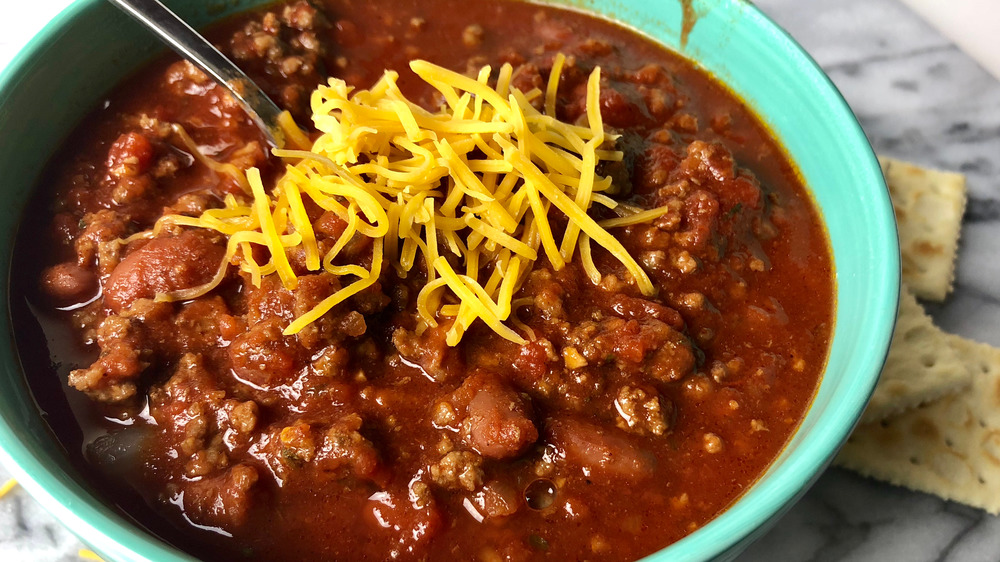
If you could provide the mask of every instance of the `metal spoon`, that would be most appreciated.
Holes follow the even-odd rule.
[[[107,0],[153,32],[176,52],[201,69],[229,91],[274,147],[281,148],[284,144],[284,135],[278,124],[278,116],[282,111],[249,77],[202,36],[157,0]]]

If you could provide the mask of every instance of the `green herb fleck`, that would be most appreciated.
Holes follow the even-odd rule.
[[[734,218],[736,214],[740,213],[742,210],[742,203],[738,202],[728,211],[726,218],[730,220]]]
[[[285,447],[281,449],[280,454],[283,461],[292,468],[299,468],[304,464],[302,459],[295,450],[289,447]]]
[[[530,535],[528,540],[531,547],[537,550],[543,551],[547,551],[549,548],[549,544],[547,540],[539,535],[534,534]]]

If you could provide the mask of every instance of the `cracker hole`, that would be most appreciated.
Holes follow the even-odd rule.
[[[947,447],[951,448],[954,446],[953,441],[949,439],[945,439],[945,443]]]
[[[914,465],[918,465],[920,464],[917,458],[915,457],[910,457],[909,462]]]
[[[932,356],[926,356],[922,358],[922,364],[927,368],[933,368],[936,363],[936,359]]]
[[[984,420],[980,419],[979,422],[980,427],[982,428],[986,428],[987,426],[986,422]]]
[[[978,480],[981,485],[985,485],[986,483],[985,479],[981,476],[980,477],[979,475]]]

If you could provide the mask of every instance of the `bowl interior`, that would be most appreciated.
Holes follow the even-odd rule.
[[[862,130],[836,89],[797,44],[749,3],[738,0],[704,0],[693,4],[697,15],[684,49],[679,48],[684,3],[583,0],[554,0],[558,4],[604,14],[698,61],[750,104],[774,132],[795,162],[823,215],[832,244],[836,271],[837,305],[834,339],[826,372],[810,410],[788,446],[762,478],[727,511],[695,533],[649,558],[653,560],[689,560],[731,556],[762,532],[820,473],[856,422],[874,386],[890,340],[899,292],[899,257],[894,218],[880,170]],[[112,85],[161,48],[144,30],[101,0],[79,0],[50,23],[0,75],[0,125],[6,150],[0,151],[0,166],[7,204],[0,208],[0,276],[8,294],[12,246],[23,208],[44,164],[65,136]],[[75,473],[61,448],[49,433],[30,396],[13,345],[0,346],[0,445],[5,465],[44,506],[109,560],[191,560],[188,556],[150,536],[94,497],[92,488]],[[167,3],[195,26],[267,2],[263,0],[172,0]],[[8,298],[0,300],[0,338],[13,342]]]

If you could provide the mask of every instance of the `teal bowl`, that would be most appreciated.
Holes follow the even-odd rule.
[[[816,64],[789,36],[751,4],[741,0],[704,0],[693,3],[698,15],[682,49],[680,39],[685,1],[557,0],[578,9],[606,15],[678,51],[707,69],[748,102],[784,145],[821,210],[832,245],[836,275],[836,322],[831,352],[823,379],[807,416],[770,469],[729,509],[693,534],[647,558],[656,561],[729,559],[766,531],[810,486],[830,461],[860,417],[882,369],[895,319],[899,288],[899,252],[892,208],[879,166],[863,132],[847,104]],[[48,158],[79,121],[113,85],[162,48],[143,30],[102,0],[79,0],[51,21],[0,75],[0,176],[7,203],[0,210],[0,277],[8,294],[12,245],[27,200]],[[45,424],[30,394],[14,347],[0,345],[0,444],[3,462],[42,505],[108,561],[178,561],[192,558],[150,535],[103,501],[74,468]],[[203,25],[264,2],[260,0],[174,0],[167,3],[194,25]],[[4,321],[0,325],[0,340],[11,342],[15,326],[11,324],[8,298],[0,300]]]

